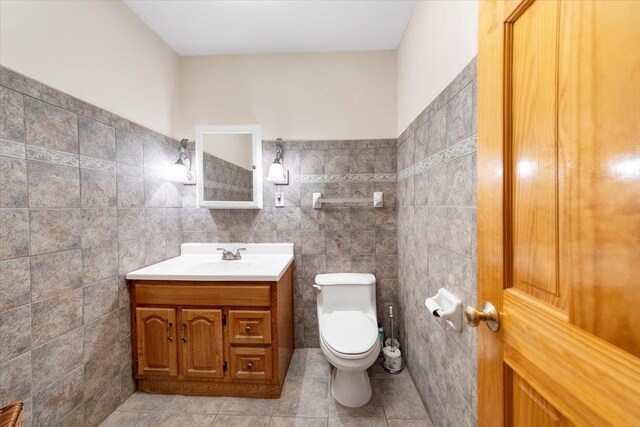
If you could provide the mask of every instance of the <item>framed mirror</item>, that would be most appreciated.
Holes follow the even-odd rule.
[[[262,209],[262,163],[261,132],[260,125],[203,125],[196,126],[197,198],[197,207],[202,207],[222,209]]]

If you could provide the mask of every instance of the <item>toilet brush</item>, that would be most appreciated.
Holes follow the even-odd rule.
[[[386,340],[386,345],[383,350],[383,355],[384,359],[383,366],[386,372],[393,374],[399,374],[402,370],[402,364],[401,353],[398,341],[394,337],[394,324],[393,307],[389,305],[389,312],[391,331],[391,338]]]

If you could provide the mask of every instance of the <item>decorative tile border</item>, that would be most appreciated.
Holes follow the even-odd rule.
[[[70,153],[27,144],[26,147],[26,159],[56,164],[61,165],[79,167],[79,155]]]
[[[0,139],[0,156],[4,156],[24,159],[26,155],[26,148],[24,143],[12,141],[4,139]]]
[[[423,172],[436,166],[454,159],[477,151],[477,136],[474,135],[450,147],[424,159],[417,163],[402,170],[398,175],[398,182],[413,175]]]
[[[107,172],[116,173],[116,163],[106,160],[100,159],[84,156],[80,156],[80,168],[90,169]]]
[[[416,174],[416,165],[412,165],[402,170],[398,175],[398,181],[404,180],[405,179],[411,176]]]
[[[253,194],[253,188],[242,187],[230,184],[222,183],[209,180],[205,180],[204,185],[205,189],[215,189],[232,191],[241,192],[249,194]]]
[[[31,160],[55,164],[59,165],[84,168],[107,172],[116,173],[116,163],[109,161],[75,154],[37,146],[4,140],[0,140],[0,155],[12,157],[25,158]]]
[[[349,182],[395,182],[398,176],[394,173],[373,173],[371,174],[306,174],[299,177],[301,183],[326,183]]]

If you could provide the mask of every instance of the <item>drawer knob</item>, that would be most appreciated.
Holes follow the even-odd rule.
[[[252,362],[248,362],[247,365],[247,369],[251,370],[253,366]]]
[[[245,332],[248,333],[252,332],[251,331],[251,327],[250,326],[246,326],[245,328]]]

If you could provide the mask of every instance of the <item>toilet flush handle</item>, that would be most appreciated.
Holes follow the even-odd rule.
[[[322,287],[320,285],[314,284],[313,287],[316,293],[320,293],[322,291]]]

